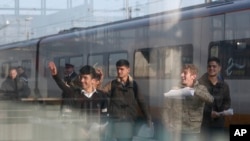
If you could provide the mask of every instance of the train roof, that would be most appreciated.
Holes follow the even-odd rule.
[[[178,18],[177,20],[184,20],[196,18],[206,17],[214,15],[219,15],[221,14],[245,10],[250,9],[250,1],[248,0],[236,0],[238,1],[216,2],[207,4],[203,4],[184,8],[153,14],[148,15],[134,18],[132,19],[128,19],[99,25],[88,27],[83,28],[79,27],[74,27],[68,30],[62,31],[57,34],[50,35],[38,38],[41,42],[48,42],[56,40],[69,39],[74,39],[75,37],[79,37],[82,34],[91,34],[91,33],[101,29],[102,30],[106,29],[115,31],[116,30],[121,30],[146,26],[172,21],[170,20]],[[15,44],[23,44],[27,41],[23,41],[21,42]],[[7,45],[1,45],[0,48],[1,49]]]
[[[13,48],[18,47],[25,47],[32,46],[36,45],[39,40],[40,39],[32,39],[30,40],[20,41],[6,44],[0,45],[0,50]]]

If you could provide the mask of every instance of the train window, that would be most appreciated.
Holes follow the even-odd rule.
[[[127,53],[113,53],[109,55],[109,69],[108,67],[109,71],[108,70],[109,74],[109,77],[115,77],[116,75],[116,62],[121,59],[127,59],[128,57]]]
[[[14,62],[10,62],[10,66],[12,67],[16,67],[19,66],[18,62],[16,61],[12,61]]]
[[[64,67],[66,63],[66,59],[64,58],[60,58],[59,61],[59,67],[61,68],[62,67],[63,68]]]
[[[30,77],[31,75],[31,60],[22,60],[21,65],[23,68],[27,76]]]
[[[148,48],[149,49],[142,49],[135,52],[135,57],[134,70],[134,76],[137,77],[151,77],[156,76],[157,66],[157,60],[158,54],[156,49],[152,49]]]
[[[97,54],[93,55],[89,55],[88,60],[88,65],[90,65],[94,67],[103,67],[103,59],[104,61],[103,56],[105,55],[101,54]]]
[[[82,68],[83,62],[83,57],[81,56],[73,56],[75,57],[70,57],[69,60],[70,63],[74,65],[75,70],[80,70],[81,66]]]
[[[152,49],[152,48],[137,50],[135,53],[134,76],[137,77],[149,77],[168,78],[179,78],[180,72],[182,65],[188,63],[192,63],[193,61],[193,49],[192,45],[180,45],[178,46],[167,47],[163,47]]]
[[[1,76],[2,78],[6,78],[8,75],[8,71],[10,67],[10,64],[6,62],[7,63],[2,63],[1,72]]]
[[[215,56],[219,58],[220,58],[221,62],[222,70],[221,72],[225,79],[249,79],[250,77],[250,58],[249,60],[250,52],[250,39],[241,39],[239,40],[231,40],[215,42],[210,43],[209,48],[209,56]]]
[[[219,46],[213,46],[210,48],[210,52],[211,56],[215,56],[218,57]]]
[[[60,76],[64,76],[65,75],[64,72],[65,68],[66,58],[59,58],[59,70],[58,68]]]

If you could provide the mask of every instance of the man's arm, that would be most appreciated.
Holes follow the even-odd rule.
[[[207,103],[213,103],[214,99],[214,97],[212,96],[204,85],[200,85],[196,86],[194,94],[195,96],[199,97],[199,98]]]
[[[55,81],[60,89],[66,94],[67,94],[66,97],[70,97],[70,98],[74,97],[74,91],[66,84],[62,80],[59,76],[58,73],[57,68],[54,62],[49,62],[49,68],[52,76]]]

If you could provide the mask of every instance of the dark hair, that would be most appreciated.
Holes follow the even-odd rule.
[[[116,67],[124,66],[129,67],[129,62],[128,61],[124,59],[121,59],[116,62]]]
[[[220,67],[221,63],[220,65],[220,59],[217,57],[213,57],[215,56],[211,57],[210,57],[207,62],[207,64],[208,64],[213,61],[217,63]]]
[[[92,66],[86,65],[82,67],[79,71],[80,75],[91,75],[92,78],[96,78],[96,71],[95,70]]]

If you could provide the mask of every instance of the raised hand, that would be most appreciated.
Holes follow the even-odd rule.
[[[57,70],[56,66],[54,62],[50,61],[48,64],[49,70],[50,68],[51,75],[56,75],[57,74]]]

